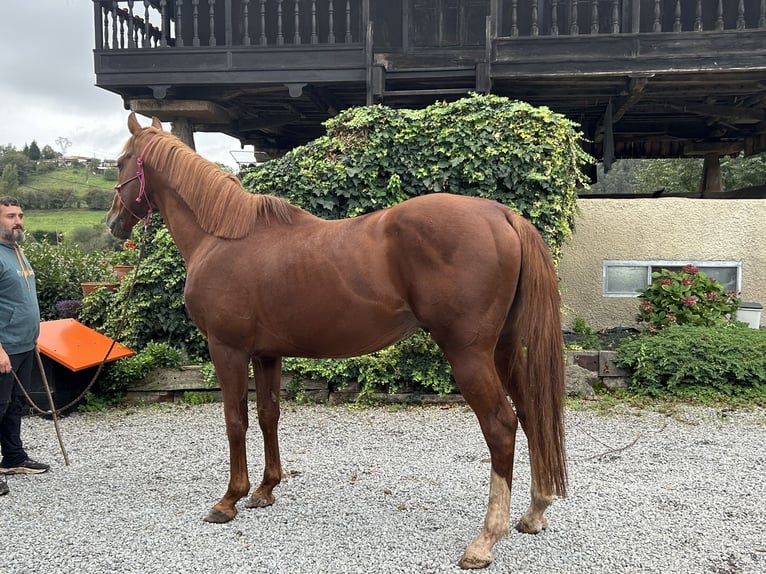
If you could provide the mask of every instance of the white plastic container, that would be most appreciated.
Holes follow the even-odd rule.
[[[743,322],[748,324],[750,328],[759,329],[762,311],[762,306],[760,303],[752,302],[740,302],[739,307],[735,314],[735,319],[738,321]]]

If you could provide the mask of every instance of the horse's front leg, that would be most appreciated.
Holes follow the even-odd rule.
[[[237,515],[236,504],[249,491],[250,485],[247,469],[246,452],[246,434],[248,427],[248,380],[247,376],[249,357],[245,352],[214,343],[212,339],[209,344],[211,356],[220,385],[223,399],[227,435],[230,454],[230,476],[228,488],[223,498],[216,503],[205,518],[206,522],[223,523],[231,520]]]
[[[261,483],[253,492],[245,504],[248,508],[263,507],[273,504],[275,498],[271,491],[281,482],[282,472],[278,439],[278,424],[280,412],[281,357],[274,358],[258,358],[253,360],[257,404],[258,420],[263,436],[265,462],[263,478]]]

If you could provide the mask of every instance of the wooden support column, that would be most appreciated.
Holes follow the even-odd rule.
[[[192,123],[190,122],[188,118],[177,118],[172,121],[171,126],[171,133],[177,137],[192,149],[196,151],[194,139],[194,132]]]
[[[702,176],[698,190],[703,198],[711,193],[718,193],[723,191],[723,183],[720,166],[720,155],[716,152],[711,152],[704,155]]]

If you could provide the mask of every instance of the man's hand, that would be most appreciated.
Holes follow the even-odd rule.
[[[7,373],[11,373],[12,367],[9,356],[7,354],[1,347],[0,349],[0,373],[4,374]]]

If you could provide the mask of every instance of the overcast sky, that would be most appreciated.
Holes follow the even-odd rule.
[[[62,151],[55,143],[60,136],[72,142],[67,154],[111,158],[118,156],[128,136],[127,125],[128,114],[119,96],[96,86],[93,59],[94,40],[93,21],[93,4],[91,0],[0,0],[0,145],[10,144],[19,149],[35,140],[40,148],[48,144],[57,151]],[[253,156],[242,152],[238,140],[221,134],[195,133],[196,151],[209,160],[236,167],[236,161],[230,152],[234,150],[237,161],[245,161]],[[150,124],[147,118],[138,116],[142,125]]]

